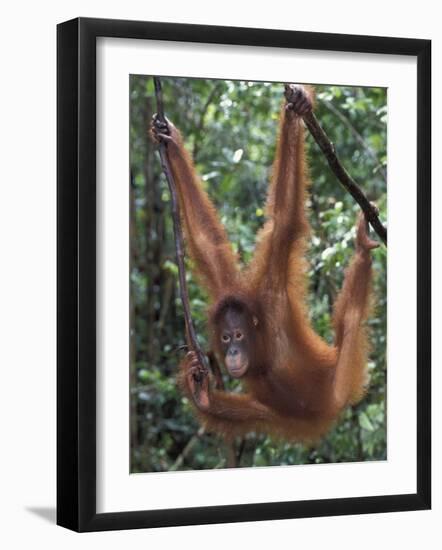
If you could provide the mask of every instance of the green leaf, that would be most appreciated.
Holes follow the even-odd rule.
[[[374,427],[370,420],[365,412],[361,412],[359,415],[359,424],[361,428],[365,430],[370,432],[374,431]]]
[[[175,275],[178,275],[178,267],[175,263],[170,260],[166,260],[163,264],[163,269]]]

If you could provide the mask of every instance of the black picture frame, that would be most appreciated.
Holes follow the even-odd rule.
[[[429,509],[431,505],[431,281],[431,40],[348,35],[150,22],[79,18],[57,25],[57,141],[58,220],[57,263],[57,320],[58,326],[57,347],[57,524],[76,531],[91,531],[325,516]],[[388,54],[417,57],[417,65],[417,358],[417,493],[367,497],[267,503],[107,513],[96,513],[96,238],[96,37],[108,37],[291,48],[345,52]]]

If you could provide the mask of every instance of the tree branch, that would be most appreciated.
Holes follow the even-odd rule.
[[[168,471],[176,471],[180,469],[185,459],[193,449],[197,443],[200,438],[205,434],[205,427],[200,427],[197,432],[197,433],[192,436],[180,454],[172,465]]]
[[[207,112],[216,94],[220,87],[220,81],[217,81],[213,87],[206,100],[202,109],[199,117],[199,121],[196,125],[196,134],[200,134],[204,127],[204,120]],[[193,157],[196,161],[199,150],[199,145],[198,140],[195,140],[193,150]]]
[[[370,156],[376,165],[376,172],[380,174],[385,183],[387,184],[387,175],[385,170],[382,165],[382,164],[373,148],[368,144],[364,138],[353,125],[349,119],[349,118],[342,114],[340,110],[335,107],[331,101],[320,100],[324,107],[330,111],[334,115],[342,121],[342,122],[349,130],[364,149],[369,157]]]
[[[378,217],[378,213],[377,209],[368,199],[357,183],[351,177],[345,169],[336,154],[335,148],[325,132],[320,125],[313,112],[310,112],[302,117],[308,129],[325,156],[331,169],[342,185],[353,197],[360,206],[364,213],[367,220],[384,243],[387,246],[387,230]]]
[[[196,353],[200,364],[207,375],[208,371],[204,354],[199,344],[191,315],[187,284],[185,275],[184,252],[184,242],[181,224],[180,208],[177,196],[176,185],[171,171],[167,153],[167,144],[162,141],[159,145],[159,151],[162,168],[167,180],[171,198],[172,214],[176,255],[178,267],[180,295],[183,307],[186,330],[186,337],[189,348]],[[162,122],[166,122],[164,111],[161,84],[159,77],[154,77],[155,91],[157,106],[157,116]]]

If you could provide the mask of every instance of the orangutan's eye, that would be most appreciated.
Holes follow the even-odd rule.
[[[227,334],[223,334],[222,336],[222,340],[224,343],[228,343],[230,340],[230,336]]]
[[[242,340],[243,338],[244,337],[242,332],[240,331],[236,331],[235,334],[235,339],[238,341]]]

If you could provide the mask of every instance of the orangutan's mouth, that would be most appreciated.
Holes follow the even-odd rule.
[[[240,355],[235,357],[225,357],[225,364],[229,374],[235,378],[241,377],[246,371],[248,367],[248,361],[243,359]]]

